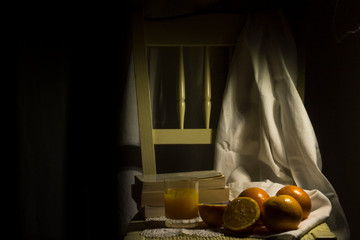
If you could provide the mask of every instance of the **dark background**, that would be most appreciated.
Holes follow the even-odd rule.
[[[19,5],[14,7],[11,16],[6,23],[9,27],[8,35],[10,55],[5,67],[10,74],[3,89],[3,95],[10,96],[4,100],[5,105],[14,110],[3,116],[11,121],[4,127],[4,132],[10,130],[10,135],[6,139],[4,166],[3,171],[9,175],[5,184],[10,188],[3,198],[9,201],[8,207],[7,228],[13,239],[115,239],[118,235],[118,225],[121,221],[117,214],[118,204],[118,197],[121,192],[117,187],[117,174],[124,166],[139,165],[139,148],[121,148],[118,144],[121,116],[121,103],[128,66],[130,51],[129,37],[130,23],[129,15],[134,4],[124,1],[115,5],[63,5],[59,4],[32,6]],[[352,235],[359,235],[359,211],[358,174],[360,170],[359,138],[360,106],[360,33],[352,34],[338,42],[345,32],[356,29],[359,23],[359,1],[340,1],[334,16],[336,1],[295,1],[290,4],[269,4],[265,1],[237,6],[225,5],[195,9],[199,11],[228,10],[238,10],[243,11],[280,6],[284,7],[292,23],[296,39],[303,48],[301,54],[306,60],[306,80],[305,105],[317,135],[323,160],[323,172],[336,189],[350,225]]]

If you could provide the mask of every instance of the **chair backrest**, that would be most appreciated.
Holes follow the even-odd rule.
[[[159,144],[213,144],[215,139],[215,130],[210,128],[211,107],[212,103],[211,96],[211,85],[210,72],[211,68],[209,58],[209,47],[223,47],[235,45],[239,34],[245,21],[244,15],[230,13],[224,14],[211,14],[193,15],[173,18],[148,20],[144,19],[141,11],[134,13],[132,20],[133,24],[132,28],[134,65],[139,121],[140,138],[142,162],[143,174],[156,174],[155,148],[154,145]],[[151,99],[148,70],[148,60],[147,51],[149,47],[177,47],[179,51],[177,102],[178,116],[179,125],[177,129],[154,129],[153,127]],[[204,58],[203,89],[204,97],[203,101],[205,122],[203,128],[191,129],[184,128],[185,104],[185,83],[183,47],[204,47],[205,51]],[[176,93],[173,94],[175,99]]]
[[[132,19],[133,25],[133,49],[134,65],[139,121],[140,138],[142,161],[143,174],[156,174],[155,150],[154,145],[159,144],[213,144],[215,137],[215,130],[210,128],[211,106],[211,87],[209,53],[209,47],[218,46],[231,46],[235,45],[238,35],[244,22],[244,16],[237,14],[209,14],[163,19],[149,20],[145,20],[141,12],[135,12]],[[148,66],[147,47],[163,47],[178,47],[179,51],[179,62],[177,98],[178,106],[174,106],[178,111],[179,128],[175,129],[154,129],[152,118]],[[184,128],[185,105],[185,82],[183,48],[186,47],[205,47],[204,72],[204,108],[205,122],[203,128],[195,129],[188,129]]]

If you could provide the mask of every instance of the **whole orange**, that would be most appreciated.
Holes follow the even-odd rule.
[[[286,231],[298,229],[297,228],[302,219],[302,215],[303,213],[300,204],[292,197],[288,195],[278,195],[269,198],[264,204],[263,207],[264,212],[263,219],[264,224],[267,229],[273,232],[281,232]]]
[[[262,219],[263,211],[263,206],[264,202],[270,198],[270,197],[266,191],[260,188],[256,187],[252,187],[244,190],[239,194],[239,197],[249,197],[256,201],[259,206],[260,210],[260,219]]]
[[[198,205],[199,213],[202,219],[205,223],[211,227],[218,227],[222,225],[223,223],[223,214],[227,204],[211,204],[199,203]]]
[[[310,214],[312,205],[311,200],[308,194],[301,188],[297,186],[291,185],[287,185],[279,190],[276,194],[277,195],[289,195],[296,199],[302,208],[303,214],[303,215],[302,219],[306,219],[309,215]]]

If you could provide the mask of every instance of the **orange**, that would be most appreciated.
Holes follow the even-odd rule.
[[[230,201],[224,211],[223,218],[224,228],[231,231],[240,232],[247,232],[252,230],[256,225],[259,219],[260,215],[260,210],[258,205],[254,199],[247,197],[238,197],[231,201]]]
[[[239,197],[249,197],[256,201],[259,206],[260,210],[260,218],[262,218],[263,212],[263,206],[264,202],[270,198],[270,197],[266,191],[260,188],[255,187],[251,187],[246,189],[239,194]]]
[[[277,195],[289,195],[296,199],[299,203],[303,211],[303,215],[302,219],[306,219],[309,215],[310,214],[312,205],[311,200],[308,194],[301,188],[297,186],[291,185],[287,185],[279,190],[276,194]]]
[[[281,232],[286,231],[298,229],[297,228],[302,219],[303,212],[301,207],[297,200],[292,197],[288,195],[278,195],[269,198],[264,204],[263,207],[264,212],[263,219],[264,224],[267,229],[273,232]]]
[[[213,227],[218,227],[222,225],[223,223],[223,214],[227,204],[211,204],[199,203],[198,206],[199,212],[202,219],[208,226]]]

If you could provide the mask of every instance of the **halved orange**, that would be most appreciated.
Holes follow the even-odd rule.
[[[202,219],[208,226],[213,227],[218,227],[222,225],[223,223],[223,214],[227,204],[200,203],[198,205],[199,212]]]
[[[238,197],[231,201],[230,201],[224,211],[223,217],[224,227],[226,229],[237,232],[246,232],[252,230],[256,225],[260,217],[260,209],[256,201],[251,198],[247,197]]]
[[[249,197],[256,201],[257,202],[260,209],[260,219],[259,224],[262,225],[262,221],[261,220],[263,213],[263,205],[270,197],[266,191],[260,188],[256,187],[252,187],[244,190],[240,193],[238,197]]]

